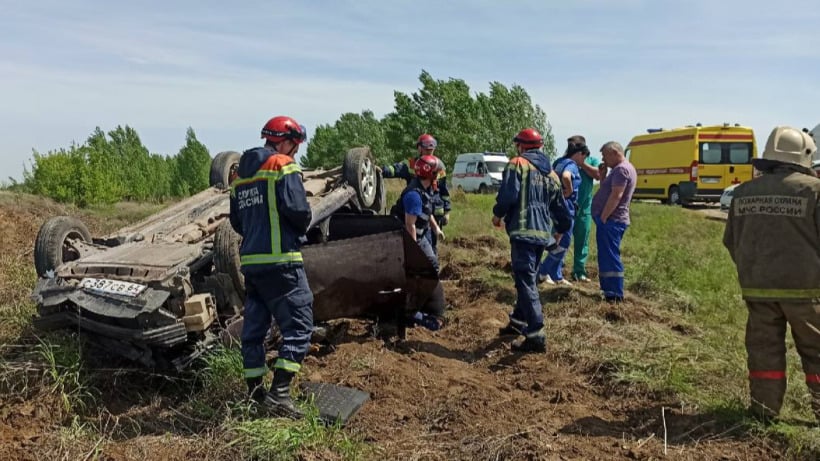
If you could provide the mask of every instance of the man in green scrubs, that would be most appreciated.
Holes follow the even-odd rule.
[[[594,180],[600,180],[599,166],[600,162],[597,158],[591,157],[584,136],[576,135],[568,138],[567,152],[583,152],[582,160],[577,162],[581,173],[581,183],[578,193],[575,221],[573,232],[574,246],[574,255],[572,277],[573,281],[585,282],[589,281],[588,275],[585,266],[589,251],[588,243],[592,219],[591,214],[591,208]]]

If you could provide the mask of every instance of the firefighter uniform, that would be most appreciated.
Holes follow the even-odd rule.
[[[755,167],[762,172],[762,176],[738,186],[734,192],[724,236],[724,243],[736,265],[741,291],[749,312],[745,342],[747,351],[752,411],[757,417],[772,418],[780,412],[786,387],[786,354],[785,337],[787,324],[791,325],[792,334],[801,359],[816,418],[820,421],[820,181],[810,169],[811,157],[816,148],[808,135],[790,127],[777,127],[770,135],[762,159],[755,159]]]

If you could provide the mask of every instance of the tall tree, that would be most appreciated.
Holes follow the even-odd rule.
[[[529,126],[538,129],[545,137],[545,152],[551,156],[554,151],[554,141],[545,113],[538,105],[534,105],[529,95],[523,87],[514,84],[509,88],[498,82],[491,82],[489,92],[473,94],[465,81],[458,79],[437,80],[424,70],[419,77],[421,87],[415,92],[408,94],[396,91],[394,95],[394,110],[378,121],[369,110],[359,114],[345,113],[333,125],[320,125],[309,143],[307,155],[301,159],[304,167],[325,167],[338,165],[349,148],[361,145],[370,145],[379,163],[394,162],[415,155],[415,141],[421,133],[430,133],[438,139],[437,155],[448,165],[453,165],[457,154],[466,152],[501,151],[514,154],[512,139],[518,131]]]
[[[208,150],[196,137],[194,130],[189,127],[186,133],[186,144],[181,148],[176,157],[176,166],[173,178],[176,195],[182,196],[199,192],[205,189],[209,186],[209,176],[211,157]]]
[[[307,154],[302,157],[300,162],[303,167],[313,168],[320,167],[328,168],[341,164],[347,151],[352,147],[369,146],[376,157],[387,159],[385,134],[381,123],[374,115],[372,111],[366,110],[359,114],[355,113],[345,113],[332,125],[322,125],[318,126],[308,145]]]

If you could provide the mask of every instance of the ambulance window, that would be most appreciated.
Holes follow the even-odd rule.
[[[720,164],[722,160],[722,149],[721,144],[717,143],[700,143],[700,158],[699,162],[705,164]]]
[[[729,163],[734,164],[746,164],[751,163],[751,143],[733,143],[729,145]]]
[[[494,161],[490,161],[488,162],[487,163],[488,171],[491,173],[499,173],[503,172],[507,164],[507,162]]]
[[[466,173],[476,173],[477,162],[469,162],[467,165]]]

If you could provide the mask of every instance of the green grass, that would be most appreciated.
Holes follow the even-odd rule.
[[[813,420],[808,393],[794,346],[789,340],[789,386],[780,422],[766,427],[747,419],[744,409],[748,402],[746,355],[743,343],[746,311],[739,292],[734,266],[721,243],[723,224],[705,219],[698,212],[644,203],[632,204],[633,221],[622,244],[628,290],[636,296],[649,300],[651,313],[661,319],[657,322],[626,322],[610,324],[583,312],[572,317],[565,312],[585,308],[576,300],[561,301],[564,311],[554,312],[555,306],[546,307],[552,344],[562,356],[611,366],[610,380],[683,403],[751,434],[780,442],[791,457],[809,459],[820,456],[820,433],[807,425]],[[314,407],[307,405],[308,417],[302,422],[255,418],[244,399],[241,353],[234,349],[223,349],[207,356],[193,378],[182,378],[175,390],[139,389],[133,384],[134,393],[174,395],[172,413],[185,416],[152,416],[173,426],[179,422],[190,424],[190,417],[201,422],[189,432],[216,448],[228,444],[229,456],[256,459],[336,458],[351,459],[374,457],[375,448],[338,427],[325,427],[318,419]],[[14,396],[37,396],[39,391],[57,398],[63,414],[62,440],[99,440],[104,423],[92,414],[100,402],[102,373],[83,366],[82,344],[74,334],[49,334],[37,339],[28,328],[35,308],[28,298],[36,278],[28,255],[0,256],[0,401]],[[443,262],[468,268],[471,283],[482,284],[482,292],[508,303],[514,295],[510,274],[500,265],[509,260],[507,235],[490,224],[495,195],[464,194],[454,191],[451,222],[445,229],[448,240],[470,244],[442,245]],[[93,219],[116,227],[142,218],[157,210],[156,205],[129,205],[85,211]],[[0,193],[0,201],[12,201],[18,206],[38,206],[29,198]],[[394,203],[403,187],[403,181],[389,181],[388,204]],[[350,362],[351,369],[366,369],[375,365],[367,356]],[[593,225],[588,266],[594,268],[596,259]],[[599,331],[609,348],[587,340]],[[680,323],[688,333],[682,335],[668,328],[671,323]]]
[[[277,418],[265,418],[236,421],[229,424],[230,431],[237,435],[228,445],[241,447],[243,452],[252,459],[269,460],[289,460],[300,459],[303,453],[326,454],[332,453],[333,457],[348,460],[361,459],[368,450],[364,444],[350,437],[338,426],[326,427],[318,415],[318,411],[314,405],[308,403],[303,406],[306,412],[305,419],[294,421]]]
[[[668,325],[639,323],[608,326],[589,318],[573,319],[550,318],[549,306],[545,307],[547,322],[557,323],[550,332],[559,350],[576,357],[593,358],[614,368],[611,379],[629,386],[636,385],[648,392],[672,397],[731,426],[737,426],[756,436],[764,436],[784,443],[787,453],[796,458],[820,457],[820,430],[806,426],[814,423],[814,418],[798,355],[790,337],[788,341],[788,371],[789,385],[779,423],[772,426],[763,426],[748,418],[744,410],[748,403],[748,385],[744,339],[747,310],[741,298],[735,267],[722,243],[724,223],[706,219],[697,211],[640,202],[631,204],[632,222],[623,240],[622,254],[626,270],[626,286],[629,291],[652,302],[654,311],[669,323],[678,323],[688,332],[683,335],[671,330]],[[506,242],[506,235],[491,228],[490,221],[494,195],[457,194],[453,198],[452,222],[447,228],[448,238],[472,238],[487,236]],[[455,248],[450,250],[449,259],[471,264],[484,264],[484,268],[471,275],[494,291],[510,289],[512,285],[509,274],[491,266],[480,250]],[[570,325],[585,330],[604,328],[618,347],[600,348],[579,343],[566,330]],[[596,266],[595,228],[593,224],[587,268]],[[572,253],[571,249],[566,259],[571,268]]]

